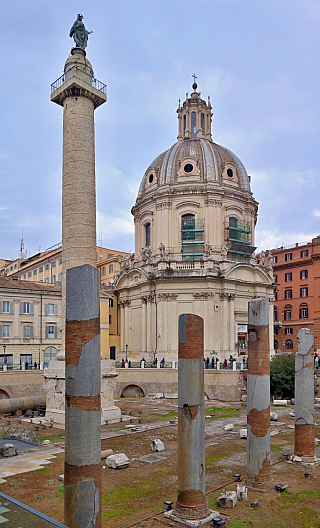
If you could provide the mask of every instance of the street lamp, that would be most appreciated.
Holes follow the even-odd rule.
[[[286,343],[284,340],[283,343],[283,353],[285,350]]]
[[[4,355],[4,364],[6,364],[6,358],[5,354],[6,350],[6,346],[4,343],[3,347]]]
[[[128,352],[128,344],[126,344],[125,347],[125,351],[126,357],[125,361],[128,362],[127,354]]]

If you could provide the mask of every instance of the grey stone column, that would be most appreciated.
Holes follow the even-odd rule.
[[[106,95],[92,86],[93,70],[84,49],[73,47],[65,65],[65,75],[51,95],[51,100],[64,107],[63,134],[62,228],[63,290],[63,314],[65,314],[65,350],[66,360],[65,383],[65,468],[64,472],[65,500],[65,524],[70,528],[101,528],[101,464],[100,460],[101,448],[101,398],[100,319],[99,308],[100,286],[99,272],[96,268],[96,211],[95,176],[94,109],[106,101]]]
[[[249,338],[248,349],[247,401],[247,485],[259,488],[268,488],[271,484],[270,449],[270,361],[269,338],[269,303],[268,298],[254,299],[248,303],[248,334]]]
[[[295,440],[294,453],[305,461],[314,462],[315,450],[315,428],[314,419],[315,415],[314,398],[314,371],[313,332],[309,329],[305,328],[301,328],[298,333],[297,337],[298,341],[298,352],[295,358]]]
[[[181,519],[198,520],[208,518],[210,514],[205,496],[205,436],[204,413],[204,341],[203,318],[190,314],[179,315],[179,343],[178,366],[178,495],[174,515]]]

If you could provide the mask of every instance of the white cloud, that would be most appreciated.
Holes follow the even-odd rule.
[[[105,215],[104,213],[97,211],[97,229],[98,233],[102,232],[104,238],[111,236],[115,238],[120,235],[127,234],[134,234],[134,226],[133,217],[130,218],[130,213],[124,213],[122,217],[117,217]]]
[[[316,217],[320,217],[320,210],[319,209],[315,209],[313,212],[314,216]]]
[[[276,230],[264,230],[256,233],[256,244],[257,248],[256,253],[262,250],[273,249],[282,247],[293,246],[297,243],[301,244],[305,242],[309,242],[318,235],[315,233],[292,233],[284,232],[279,234]]]

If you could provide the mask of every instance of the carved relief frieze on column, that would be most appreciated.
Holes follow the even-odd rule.
[[[124,301],[120,301],[119,304],[120,308],[122,308],[129,307],[131,303],[131,300],[122,300]]]
[[[158,210],[167,209],[171,209],[172,207],[172,202],[170,201],[164,201],[166,202],[161,202],[156,204],[156,209]]]
[[[210,198],[206,198],[205,200],[205,204],[206,206],[210,205],[217,206],[221,207],[222,205],[222,201],[220,200],[218,200]]]
[[[194,292],[193,295],[194,298],[198,300],[210,300],[214,299],[214,293],[210,292]]]
[[[226,293],[221,293],[219,294],[221,299],[223,300],[227,300],[228,298],[228,294]]]
[[[146,296],[141,296],[140,299],[142,303],[142,304],[146,304],[148,299],[148,297]]]
[[[154,300],[154,296],[155,295],[151,294],[147,296],[147,301],[148,303],[152,303]]]
[[[172,293],[160,293],[162,294],[158,294],[157,299],[159,301],[168,301],[168,302],[176,300],[178,296],[178,294]]]

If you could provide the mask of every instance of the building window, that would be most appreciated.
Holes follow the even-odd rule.
[[[52,325],[47,325],[46,328],[46,338],[49,339],[53,339],[57,338],[57,327]]]
[[[3,326],[0,326],[2,336],[1,334],[0,337],[5,338],[10,338],[10,325],[2,325]]]
[[[14,264],[14,269],[17,269],[17,264]]]
[[[274,297],[277,302],[278,299],[278,291],[276,291]]]
[[[300,273],[300,278],[301,280],[309,278],[308,277],[308,270],[301,270]]]
[[[301,258],[304,258],[308,257],[308,251],[306,248],[305,250],[301,250]]]
[[[274,280],[276,284],[277,282],[277,275],[274,275]]]
[[[109,298],[109,307],[113,307],[114,305],[113,298]]]
[[[20,354],[20,364],[24,363],[25,364],[25,368],[28,369],[29,365],[31,368],[33,364],[32,361],[32,354]]]
[[[285,261],[291,261],[292,259],[292,253],[289,253],[285,254]]]
[[[32,275],[31,272],[28,272],[28,278],[31,278]]]
[[[112,322],[112,315],[109,315],[109,324],[113,323]]]
[[[2,301],[2,312],[5,313],[9,313],[13,314],[13,302],[7,301]],[[0,305],[1,307],[1,303]]]
[[[61,282],[62,282],[62,272],[59,272],[58,275],[58,281]]]
[[[45,267],[45,271],[48,271],[49,269],[49,264],[46,264]]]
[[[23,339],[28,339],[33,338],[33,326],[31,325],[23,325]]]
[[[109,258],[113,257],[113,254],[107,254],[107,258]],[[119,258],[121,258],[120,255]]]
[[[37,269],[34,269],[33,272],[33,276],[36,276],[37,274]]]
[[[300,297],[308,297],[308,287],[302,287],[304,288],[300,288]]]
[[[274,327],[274,335],[278,335],[279,331],[278,327],[276,327],[278,326]]]
[[[274,307],[274,321],[278,321],[278,311],[277,307]]]
[[[45,314],[48,315],[57,315],[57,305],[52,303],[52,304],[50,303],[45,305]]]
[[[43,273],[43,267],[42,265],[39,269],[39,273]]]
[[[286,273],[285,276],[285,282],[289,282],[292,281],[292,272],[288,272],[290,273]]]
[[[285,290],[285,299],[292,299],[292,289],[288,289],[290,290]]]
[[[293,334],[293,328],[287,327],[289,328],[285,328],[285,333],[286,335],[291,334]]]
[[[203,113],[201,115],[201,126],[202,132],[204,135],[205,121],[205,117]]]
[[[285,341],[285,349],[288,350],[292,350],[293,348],[293,343],[291,339],[289,339]]]
[[[191,138],[195,138],[196,136],[196,114],[197,113],[193,112],[191,114]]]
[[[45,279],[45,283],[49,283],[49,279],[47,276]]]
[[[62,258],[60,258],[59,261],[59,265],[62,265]]]
[[[185,133],[186,127],[186,115],[184,115],[183,118],[183,130]]]
[[[33,303],[27,302],[21,302],[20,305],[20,313],[23,314],[33,314]]]
[[[104,265],[102,268],[102,275],[106,275],[106,268]]]
[[[299,308],[299,319],[308,319],[308,306],[303,306]]]
[[[151,245],[151,224],[149,223],[148,222],[145,226],[145,247],[150,247]]]
[[[277,350],[278,350],[279,347],[278,342],[277,340],[274,340],[274,349]]]
[[[10,271],[13,271],[13,266],[10,266]]]
[[[56,275],[52,275],[51,279],[51,283],[55,283],[56,281]]]
[[[273,256],[273,262],[274,264],[277,263],[277,256]]]
[[[52,262],[51,266],[52,268],[56,268],[56,261]]]
[[[109,267],[109,273],[113,273],[113,264],[110,264]]]
[[[286,321],[291,320],[292,313],[291,308],[288,308],[284,310],[284,320]]]

